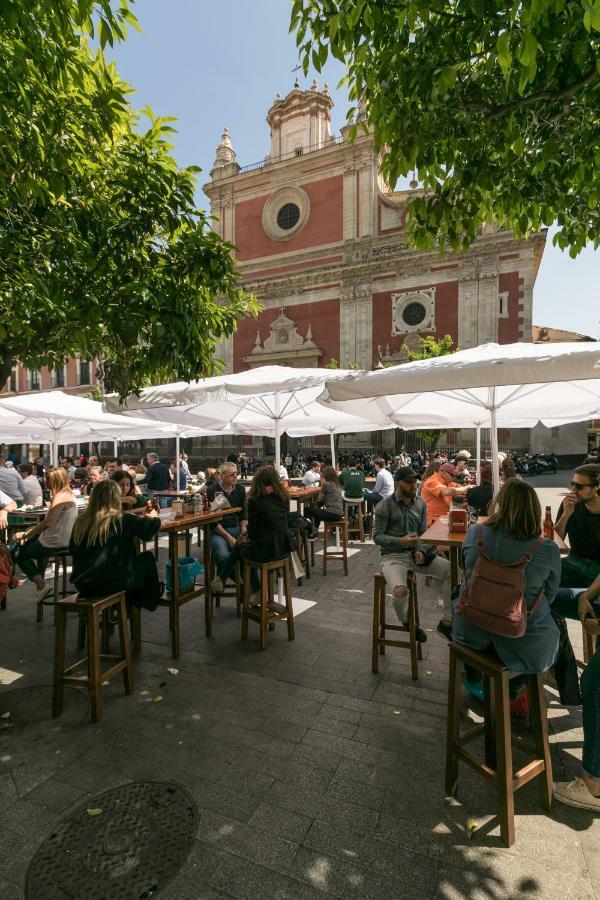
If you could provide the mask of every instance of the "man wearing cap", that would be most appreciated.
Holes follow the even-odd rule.
[[[427,505],[427,522],[428,526],[441,517],[446,515],[452,504],[452,498],[464,495],[464,490],[457,485],[455,480],[457,474],[455,466],[449,463],[444,463],[439,470],[428,477],[423,483],[420,495]]]
[[[381,550],[381,571],[393,594],[392,602],[399,621],[407,628],[408,604],[407,574],[411,571],[432,577],[440,581],[444,608],[444,619],[450,619],[450,562],[444,558],[435,555],[425,567],[426,560],[431,554],[431,547],[419,543],[419,537],[427,530],[427,506],[423,499],[417,496],[417,473],[408,465],[396,470],[394,493],[378,504],[375,510],[374,542]],[[417,625],[416,634],[418,642],[424,643],[427,639],[427,633]]]

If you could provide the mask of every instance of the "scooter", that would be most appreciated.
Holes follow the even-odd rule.
[[[530,471],[532,466],[534,470],[533,474],[557,473],[558,467],[558,460],[555,454],[534,453],[531,459]]]

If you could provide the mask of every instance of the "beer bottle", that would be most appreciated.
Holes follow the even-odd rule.
[[[543,524],[543,536],[550,539],[554,539],[554,528],[550,506],[546,506],[545,511],[545,516]]]

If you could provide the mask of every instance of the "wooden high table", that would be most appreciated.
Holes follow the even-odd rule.
[[[212,599],[210,587],[211,557],[211,526],[218,524],[227,515],[240,512],[242,508],[232,507],[216,512],[206,512],[185,515],[178,518],[173,517],[171,511],[164,510],[160,515],[161,521],[160,531],[169,535],[169,558],[171,562],[172,587],[168,598],[161,600],[160,605],[167,606],[169,610],[172,644],[172,656],[175,660],[180,654],[180,625],[179,610],[182,605],[199,596],[205,596],[205,633],[208,638],[212,633]],[[178,535],[193,528],[201,528],[203,533],[203,545],[204,585],[180,594],[178,561],[179,557]]]
[[[418,538],[421,543],[433,545],[438,545],[449,548],[451,568],[451,591],[459,584],[460,576],[460,555],[466,532],[449,532],[449,523],[438,519]],[[554,540],[561,554],[567,554],[569,549],[555,530]],[[476,524],[482,524],[486,522],[488,517],[479,517]]]
[[[297,512],[301,514],[304,503],[310,503],[316,499],[320,491],[320,486],[310,487],[296,487],[292,486],[287,488],[287,491],[290,501],[295,500],[297,504]]]

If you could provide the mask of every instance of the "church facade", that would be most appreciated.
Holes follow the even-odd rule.
[[[354,143],[349,140],[347,126],[339,137],[330,134],[332,100],[326,85],[321,90],[315,82],[308,91],[297,86],[284,98],[278,97],[266,115],[270,131],[270,151],[262,162],[241,168],[226,129],[219,144],[209,183],[204,186],[219,235],[235,245],[242,285],[256,296],[263,308],[257,320],[241,321],[233,338],[220,344],[219,354],[231,372],[267,363],[303,366],[349,365],[370,370],[381,361],[402,361],[404,348],[417,346],[421,337],[451,335],[455,346],[462,349],[491,341],[503,343],[532,339],[532,292],[544,248],[545,232],[522,240],[488,226],[466,253],[445,254],[409,249],[406,238],[406,203],[416,184],[406,191],[393,191],[384,183],[372,136],[359,129]]]

